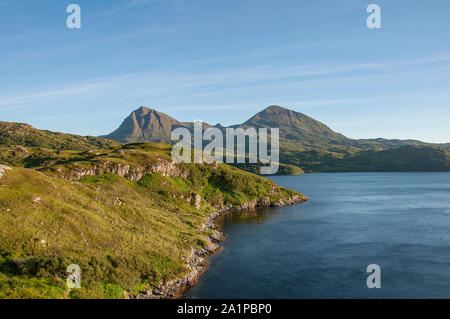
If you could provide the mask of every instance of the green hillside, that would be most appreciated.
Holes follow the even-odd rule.
[[[308,172],[384,172],[389,171],[393,172],[422,171],[450,171],[450,153],[447,149],[436,147],[407,145],[396,148],[392,148],[383,150],[368,150],[351,153],[314,150],[299,152],[291,152],[280,160],[301,166]]]
[[[0,163],[12,169],[1,166],[0,194],[0,298],[123,298],[130,294],[139,294],[158,285],[183,276],[191,271],[188,261],[193,249],[208,250],[212,242],[213,230],[203,227],[207,216],[215,210],[236,207],[281,205],[304,200],[301,194],[280,187],[269,180],[226,165],[174,164],[170,161],[170,146],[162,144],[138,144],[122,145],[104,141],[85,142],[85,137],[35,130],[27,126],[24,136],[0,145]],[[82,269],[82,289],[66,289],[66,266],[77,263]]]
[[[35,129],[31,125],[20,123],[0,122],[0,146],[9,146],[18,145],[30,147],[40,147],[57,149],[61,150],[68,149],[80,150],[92,147],[104,148],[121,145],[119,143],[114,141],[101,138],[88,136],[86,137],[76,135],[59,133],[48,131]]]

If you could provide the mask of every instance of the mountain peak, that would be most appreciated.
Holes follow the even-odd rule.
[[[269,106],[259,113],[266,112],[272,112],[270,113],[277,112],[282,112],[291,111],[287,109],[278,105],[272,105],[270,106]]]
[[[150,140],[157,142],[161,142],[170,143],[171,132],[173,127],[180,124],[178,121],[166,114],[144,106],[142,106],[135,110],[126,118],[118,129],[105,137],[111,139],[126,143],[143,142]]]
[[[273,127],[291,126],[295,126],[295,122],[302,119],[305,115],[301,113],[276,105],[271,105],[255,115],[243,124],[246,125],[251,125]]]
[[[133,113],[135,113],[139,115],[146,115],[150,113],[163,114],[165,114],[160,112],[159,112],[154,109],[144,106],[140,106],[140,107],[132,112]]]
[[[344,136],[333,131],[324,124],[302,113],[276,105],[271,105],[255,115],[242,125],[253,127],[280,128],[281,137],[298,140],[307,141],[313,141],[322,140],[327,142],[332,141],[343,141],[346,139]]]
[[[292,117],[296,117],[307,116],[302,113],[293,110],[277,105],[272,105],[267,107],[263,110],[255,115],[255,116],[260,115],[265,115],[269,116],[269,115],[273,116],[275,115],[280,116],[284,116],[292,118]]]
[[[147,113],[150,111],[151,111],[151,109],[145,106],[140,106],[139,108],[134,111],[134,112]]]

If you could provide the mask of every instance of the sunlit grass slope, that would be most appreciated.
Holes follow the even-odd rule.
[[[11,144],[0,146],[0,164],[8,165],[13,170],[6,170],[0,181],[0,298],[123,298],[128,293],[136,294],[155,285],[187,274],[186,260],[192,248],[202,247],[210,231],[201,229],[207,215],[220,208],[242,205],[256,199],[269,199],[273,204],[299,193],[280,187],[266,179],[223,164],[217,165],[185,164],[170,166],[170,146],[162,144],[137,144],[133,145],[103,144],[98,148],[97,143],[62,149],[55,148],[45,141],[41,141],[41,146],[32,146]],[[66,286],[66,266],[77,263],[82,269],[82,289],[69,290]],[[156,165],[169,165],[170,170],[150,171]],[[129,166],[129,174],[122,172],[124,165]],[[78,172],[91,172],[82,177]]]

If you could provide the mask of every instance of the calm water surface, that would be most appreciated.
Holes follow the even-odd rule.
[[[222,218],[223,230],[228,236],[222,252],[210,258],[211,264],[194,287],[186,291],[185,298],[444,298],[450,298],[450,173],[343,173],[339,174],[308,174],[300,176],[273,177],[272,180],[283,186],[299,191],[310,197],[312,201],[289,207],[268,209],[236,214]],[[366,285],[366,267],[370,264],[378,264],[381,268],[381,289],[368,289]]]

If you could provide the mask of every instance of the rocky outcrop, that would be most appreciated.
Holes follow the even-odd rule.
[[[0,179],[2,178],[6,170],[10,170],[13,168],[7,167],[9,166],[1,165],[0,163]]]
[[[201,201],[202,199],[200,195],[201,194],[195,194],[195,206],[197,210],[200,209],[201,205]]]
[[[63,174],[63,177],[72,180],[77,180],[87,176],[92,176],[106,174],[116,174],[129,180],[134,181],[138,181],[145,175],[159,173],[166,177],[179,177],[184,179],[189,177],[189,174],[185,171],[181,169],[172,161],[160,158],[156,163],[140,167],[108,161],[103,161],[96,163],[92,168],[81,168],[75,169]]]
[[[183,277],[165,283],[161,283],[156,287],[151,290],[146,291],[141,295],[129,295],[130,298],[139,299],[160,299],[177,298],[186,289],[193,286],[197,281],[201,274],[205,271],[208,264],[206,257],[220,251],[222,247],[219,244],[225,240],[226,235],[218,230],[217,218],[226,213],[260,207],[277,207],[290,205],[300,203],[310,199],[299,195],[295,195],[291,197],[285,198],[274,203],[270,201],[269,197],[262,199],[258,199],[240,206],[236,207],[227,206],[222,209],[213,212],[207,216],[205,221],[201,228],[203,230],[213,230],[207,239],[203,248],[197,249],[192,249],[187,261],[189,273]]]

